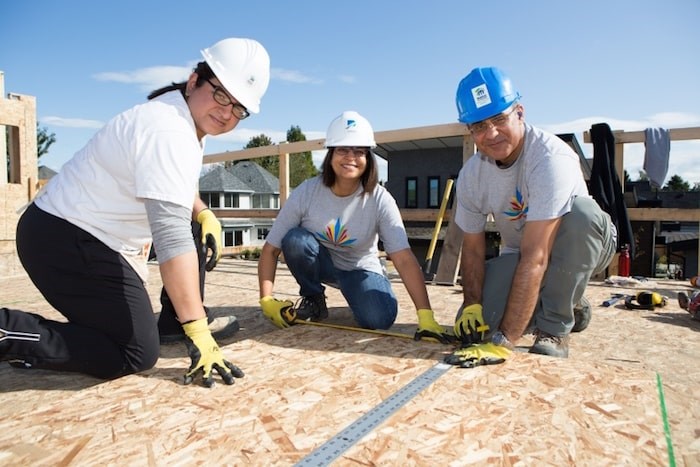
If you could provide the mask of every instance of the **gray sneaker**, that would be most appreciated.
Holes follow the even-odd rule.
[[[580,301],[574,308],[574,312],[575,322],[571,332],[580,332],[586,329],[590,323],[592,314],[590,302],[585,297],[581,297]]]
[[[322,293],[314,295],[302,297],[301,302],[296,310],[296,314],[297,318],[306,321],[312,321],[317,322],[328,318],[328,312],[325,295]]]
[[[568,356],[569,335],[561,337],[551,335],[540,330],[535,331],[536,338],[532,347],[530,348],[529,353],[544,355],[561,358],[567,358]]]

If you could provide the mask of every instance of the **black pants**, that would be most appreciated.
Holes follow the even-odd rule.
[[[141,279],[122,256],[85,231],[66,221],[44,212],[32,204],[21,217],[17,229],[17,249],[21,262],[35,285],[49,303],[67,319],[67,323],[45,319],[39,315],[16,310],[0,309],[0,328],[15,332],[27,333],[36,340],[6,338],[0,342],[0,360],[21,359],[37,368],[79,372],[106,379],[114,378],[152,368],[159,357],[159,344],[158,331],[150,299]]]
[[[158,322],[158,331],[162,335],[185,334],[179,321],[177,320],[174,306],[169,297],[164,287],[161,291],[160,300],[162,307]],[[207,249],[201,242],[201,225],[197,222],[192,221],[192,230],[195,246],[198,256],[200,294],[203,301],[204,298],[205,269]]]

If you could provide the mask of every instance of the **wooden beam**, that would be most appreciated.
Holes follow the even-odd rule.
[[[700,127],[689,127],[685,128],[669,129],[669,136],[672,141],[693,140],[700,139]],[[613,134],[616,143],[644,143],[646,138],[645,137],[645,131],[632,131],[628,132],[622,131],[614,131]],[[585,143],[591,143],[590,131],[585,131],[583,134]]]
[[[279,179],[278,177],[280,196],[280,208],[284,205],[290,193],[290,156],[288,152],[281,151],[279,158]],[[283,143],[285,148],[290,143]]]
[[[627,208],[629,219],[635,221],[667,221],[690,222],[700,222],[700,209],[657,208]]]
[[[400,209],[401,218],[405,221],[419,221],[432,222],[436,221],[439,213],[439,209]],[[443,217],[443,221],[446,222],[451,219],[451,214],[446,211]]]
[[[375,139],[378,144],[411,140],[415,140],[446,137],[461,136],[469,135],[470,133],[466,125],[459,123],[453,123],[449,124],[410,128],[404,129],[375,132]]]
[[[203,160],[204,164],[227,161],[243,160],[285,154],[292,154],[310,151],[324,150],[325,139],[316,139],[289,143],[285,142],[271,145],[212,154],[204,156]],[[375,141],[380,144],[415,139],[424,139],[455,136],[469,136],[470,132],[465,125],[458,123],[446,124],[375,132]]]

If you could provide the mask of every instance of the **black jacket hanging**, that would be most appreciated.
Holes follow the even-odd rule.
[[[615,149],[614,136],[608,124],[604,123],[593,124],[590,131],[593,147],[593,165],[591,170],[590,185],[591,194],[605,212],[609,214],[617,229],[618,237],[618,252],[622,245],[628,244],[631,258],[635,258],[635,243],[631,225],[624,201],[624,195],[620,181],[615,169]]]

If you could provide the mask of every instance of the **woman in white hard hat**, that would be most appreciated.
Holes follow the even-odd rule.
[[[162,281],[186,336],[187,349],[192,363],[184,378],[187,385],[201,372],[205,386],[212,386],[216,371],[228,385],[244,373],[224,358],[209,329],[198,284],[198,256],[192,240],[191,220],[201,223],[204,241],[219,242],[221,226],[197,195],[197,187],[206,135],[217,135],[233,130],[241,119],[259,111],[259,103],[269,84],[269,57],[263,46],[252,39],[227,38],[202,51],[203,59],[186,81],[154,91],[146,102],[115,116],[62,168],[20,218],[17,230],[17,249],[21,261],[31,279],[49,303],[67,318],[67,322],[48,320],[39,315],[5,308],[0,309],[0,359],[21,367],[80,372],[108,380],[154,367],[159,355],[159,334],[149,296],[144,285],[147,273],[146,260],[152,241],[156,248]]]
[[[400,275],[416,307],[419,321],[417,338],[430,337],[445,341],[449,337],[434,318],[421,269],[410,248],[405,230],[396,202],[386,189],[378,184],[377,166],[372,149],[376,146],[373,131],[368,121],[356,112],[346,111],[332,121],[328,129],[325,144],[328,150],[322,165],[322,174],[303,183],[293,191],[275,221],[266,239],[259,262],[260,303],[264,315],[279,327],[287,327],[295,319],[320,321],[328,316],[323,283],[339,288],[348,302],[356,321],[361,327],[371,329],[387,329],[394,323],[398,310],[397,301],[378,257],[378,240],[382,241],[386,251]],[[280,253],[284,254],[285,262],[300,286],[301,303],[294,311],[290,300],[279,300],[272,297],[277,260]]]

